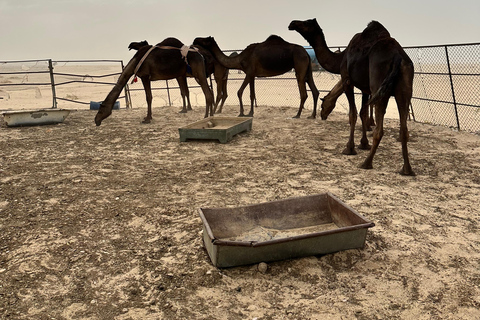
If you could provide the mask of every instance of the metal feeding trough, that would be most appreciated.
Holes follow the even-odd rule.
[[[253,118],[237,117],[209,117],[190,124],[179,129],[180,139],[181,142],[185,142],[189,139],[204,140],[218,140],[222,143],[226,143],[232,139],[237,134],[246,131],[250,131],[252,128],[252,122]]]
[[[358,248],[363,248],[368,228],[373,227],[374,223],[367,220],[332,194],[327,192],[320,194],[239,207],[227,208],[200,208],[199,213],[203,223],[203,241],[212,262],[216,267],[229,267],[331,253],[343,250]]]
[[[63,122],[69,114],[71,110],[50,108],[52,109],[25,110],[11,111],[6,111],[2,112],[6,125],[10,127],[15,126],[41,125],[50,124],[55,124]]]

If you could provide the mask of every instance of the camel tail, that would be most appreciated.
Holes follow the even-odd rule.
[[[372,96],[368,103],[372,105],[378,104],[379,102],[388,98],[393,94],[394,87],[396,83],[401,69],[402,57],[399,55],[395,55],[394,60],[391,66],[391,69],[389,73],[382,83],[379,89]]]

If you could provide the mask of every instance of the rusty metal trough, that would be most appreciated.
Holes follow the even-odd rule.
[[[314,255],[326,254],[349,249],[360,248],[364,246],[368,228],[373,227],[374,223],[360,216],[355,210],[343,203],[330,192],[315,195],[231,208],[198,208],[203,225],[203,241],[214,267],[228,267],[295,258]]]

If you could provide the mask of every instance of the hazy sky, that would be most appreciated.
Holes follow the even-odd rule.
[[[474,0],[314,0],[275,0],[271,1],[253,0],[232,1],[226,0],[164,0],[0,0],[0,60],[49,59],[59,60],[80,59],[121,59],[127,62],[134,54],[126,48],[131,41],[147,40],[153,45],[168,37],[175,37],[189,46],[197,36],[214,36],[221,49],[243,49],[250,43],[261,42],[272,34],[276,34],[288,41],[302,45],[309,45],[297,32],[287,30],[291,20],[303,20],[315,18],[324,31],[328,45],[333,46],[346,45],[354,34],[362,31],[371,20],[379,20],[403,46],[467,43],[480,42],[480,0]]]

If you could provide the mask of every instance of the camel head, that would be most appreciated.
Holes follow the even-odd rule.
[[[131,42],[128,47],[129,50],[134,49],[134,50],[138,50],[143,47],[149,45],[147,41],[145,39],[144,41],[136,42]]]
[[[205,38],[199,37],[195,38],[193,42],[193,45],[196,45],[202,47],[206,49],[210,49],[215,46],[216,46],[216,42],[214,38],[210,36]]]
[[[306,38],[310,35],[318,34],[319,33],[323,33],[315,18],[313,19],[303,21],[297,20],[293,20],[290,24],[288,28],[290,30],[296,31],[301,34],[304,38]]]
[[[321,113],[320,113],[322,121],[323,120],[327,120],[328,117],[331,112],[332,112],[336,105],[336,98],[335,100],[326,98],[321,98],[322,101],[321,106]]]
[[[106,102],[102,102],[100,105],[99,109],[95,117],[95,120],[96,126],[100,126],[103,120],[112,114],[113,105],[109,107],[104,103]]]

